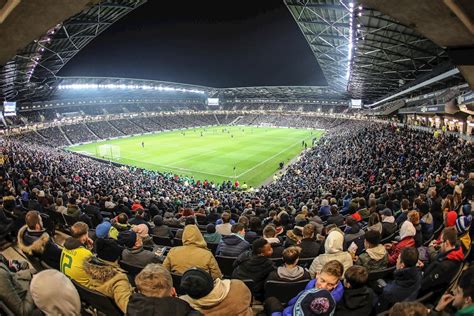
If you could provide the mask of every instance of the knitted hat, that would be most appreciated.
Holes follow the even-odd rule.
[[[81,315],[81,303],[79,295],[75,287],[67,276],[56,270],[48,269],[35,274],[32,279],[30,286],[31,295],[36,306],[46,315]]]
[[[214,285],[213,279],[209,273],[201,269],[197,268],[191,268],[186,271],[182,276],[180,286],[181,290],[185,293],[192,298],[197,299],[207,296],[213,289]]]
[[[111,223],[107,221],[104,221],[96,227],[95,232],[96,236],[99,238],[104,238],[108,237],[109,231],[111,227]]]
[[[387,216],[392,216],[392,212],[389,208],[385,208],[384,210],[380,212],[380,215]]]
[[[471,215],[471,211],[472,209],[471,204],[464,204],[462,207],[462,211],[465,216],[467,216]]]
[[[472,217],[470,216],[462,216],[456,219],[456,229],[459,234],[462,234],[468,231],[469,231],[471,225]]]
[[[120,246],[121,245],[122,245],[128,248],[133,248],[136,242],[137,234],[134,232],[129,230],[127,231],[123,231],[119,233],[117,240]]]
[[[314,315],[329,316],[334,314],[336,303],[330,292],[326,290],[322,289],[313,288],[302,293],[297,300],[294,306],[293,311],[293,315],[298,316],[310,316]]]
[[[143,238],[144,237],[148,236],[148,226],[145,224],[140,224],[133,227],[132,228],[133,231],[137,233],[137,235],[138,235]]]
[[[111,262],[114,262],[119,259],[122,253],[123,249],[116,241],[112,239],[108,239],[98,238],[95,243],[95,248],[97,255],[98,258]]]

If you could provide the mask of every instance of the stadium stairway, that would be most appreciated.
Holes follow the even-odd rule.
[[[61,133],[67,141],[70,144],[68,145],[72,145],[73,144],[62,128],[61,125],[58,125],[58,127]]]
[[[102,138],[98,136],[100,135],[98,135],[91,129],[90,128],[87,124],[83,123],[82,123],[87,130],[92,134],[96,136],[98,139],[102,139]]]

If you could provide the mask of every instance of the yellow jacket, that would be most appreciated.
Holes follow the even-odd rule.
[[[65,275],[79,283],[80,285],[87,286],[89,279],[83,268],[83,262],[89,257],[93,255],[91,251],[84,247],[78,240],[69,237],[66,241],[62,250],[60,262],[60,269]]]
[[[207,249],[207,245],[201,233],[196,225],[187,225],[184,229],[182,237],[183,246],[175,247],[171,248],[163,264],[166,269],[173,273],[182,274],[190,268],[195,267],[201,268],[209,272],[214,279],[218,278],[222,278],[222,274],[216,261],[212,253]]]

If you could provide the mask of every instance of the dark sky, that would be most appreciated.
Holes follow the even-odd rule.
[[[82,50],[59,72],[59,76],[107,76],[152,79],[217,87],[223,87],[289,85],[325,85],[325,81],[316,60],[293,18],[281,0],[256,0],[220,1],[211,0],[193,1],[166,1],[150,0],[145,4],[114,24]]]

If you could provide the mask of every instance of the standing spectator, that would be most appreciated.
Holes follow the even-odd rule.
[[[250,244],[244,239],[245,233],[245,229],[243,224],[239,223],[232,225],[231,231],[231,235],[224,235],[218,246],[216,251],[216,255],[228,256],[231,257],[236,257],[242,253],[249,250]]]
[[[416,299],[421,286],[421,282],[422,278],[420,269],[417,267],[418,257],[418,250],[412,246],[403,248],[399,257],[397,258],[396,269],[394,273],[394,280],[388,283],[383,289],[383,291],[376,306],[376,312],[380,313],[389,309],[394,303],[406,300],[408,301]]]
[[[206,271],[196,268],[186,270],[181,279],[181,288],[187,295],[179,297],[189,303],[191,307],[201,312],[206,315],[214,316],[227,315],[253,316],[253,312],[251,307],[251,293],[247,286],[241,281],[236,279],[230,280],[222,280],[218,279],[214,280]]]
[[[180,246],[171,248],[163,263],[163,265],[168,271],[179,274],[183,274],[187,270],[193,267],[197,267],[209,272],[214,279],[222,277],[222,274],[216,261],[211,252],[207,249],[207,245],[201,233],[196,225],[188,225],[184,227],[183,238],[183,246]]]

